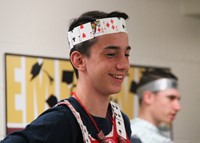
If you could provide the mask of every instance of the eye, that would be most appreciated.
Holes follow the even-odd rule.
[[[125,52],[125,56],[128,57],[130,56],[130,50],[126,50]]]
[[[168,99],[171,101],[175,100],[177,98],[174,96],[168,96]]]
[[[106,56],[109,57],[114,57],[118,54],[114,53],[107,53]]]
[[[130,56],[128,52],[127,54],[124,55],[127,57],[129,57]]]

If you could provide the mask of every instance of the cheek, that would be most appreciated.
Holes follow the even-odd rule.
[[[171,108],[170,109],[170,104],[166,102],[161,102],[157,107],[160,111],[161,113],[165,114],[169,112]]]
[[[155,107],[158,109],[156,110],[165,110],[165,108],[167,108],[169,104],[167,100],[163,99],[157,99],[156,101],[155,99],[154,105],[155,103]]]

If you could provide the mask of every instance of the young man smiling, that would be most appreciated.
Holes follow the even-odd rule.
[[[106,13],[101,11],[90,11],[83,14],[72,22],[69,28],[68,35],[69,44],[71,49],[70,52],[70,59],[77,77],[76,91],[71,94],[72,96],[58,103],[58,105],[46,111],[30,124],[22,131],[16,132],[6,137],[3,143],[59,143],[126,143],[130,143],[131,130],[130,127],[130,122],[127,116],[122,112],[117,104],[110,101],[110,95],[120,92],[123,80],[126,76],[129,69],[129,53],[131,49],[129,45],[125,21],[128,17],[128,15],[122,12],[115,11],[110,13]],[[139,143],[139,139],[136,139],[132,142]]]

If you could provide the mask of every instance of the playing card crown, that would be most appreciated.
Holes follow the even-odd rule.
[[[107,34],[122,32],[127,32],[126,27],[125,19],[121,18],[113,17],[112,18],[108,18],[98,19],[96,21],[90,22],[80,25],[76,27],[72,30],[68,32],[68,39],[70,47],[71,48],[72,48],[76,45],[80,43],[94,38],[95,37]]]

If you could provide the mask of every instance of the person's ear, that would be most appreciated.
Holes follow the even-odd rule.
[[[153,96],[154,96],[152,92],[150,91],[145,91],[143,94],[143,99],[146,104],[151,104],[153,101]]]
[[[76,51],[75,51],[71,53],[70,58],[71,62],[76,69],[79,70],[85,70],[85,64],[84,57],[80,52]]]

